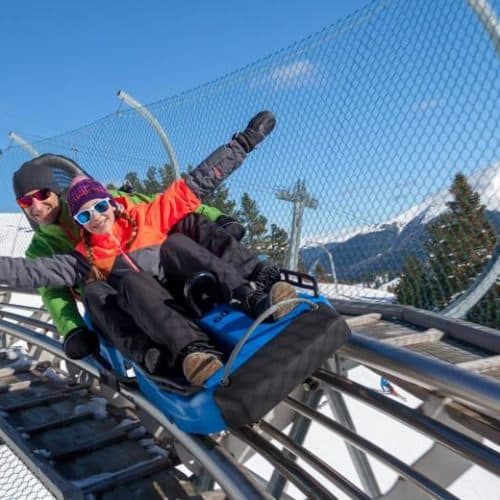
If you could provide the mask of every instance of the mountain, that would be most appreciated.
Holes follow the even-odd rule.
[[[430,197],[423,202],[412,207],[391,220],[371,226],[364,226],[356,230],[349,231],[348,235],[325,237],[318,238],[324,248],[316,247],[305,247],[300,250],[301,259],[308,271],[312,273],[319,263],[326,272],[330,272],[330,266],[324,247],[332,255],[338,280],[345,282],[371,282],[379,275],[387,274],[387,280],[395,277],[400,271],[405,258],[411,254],[422,257],[425,255],[423,244],[427,237],[427,227],[435,218],[447,210],[446,202],[451,201],[452,195],[446,190]],[[486,205],[486,215],[496,232],[500,235],[500,163],[472,175],[468,180],[473,188],[480,194],[482,203]]]

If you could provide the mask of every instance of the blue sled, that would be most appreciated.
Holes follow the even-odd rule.
[[[279,322],[261,322],[243,343],[239,343],[254,322],[252,318],[226,304],[216,305],[198,321],[214,343],[224,354],[225,366],[208,379],[202,388],[190,386],[184,379],[172,380],[150,375],[140,366],[122,357],[118,350],[105,342],[101,342],[101,353],[111,364],[114,372],[120,376],[126,376],[126,366],[133,366],[138,386],[145,397],[185,432],[205,435],[222,431],[231,427],[235,428],[257,421],[281,401],[330,357],[350,336],[350,329],[325,297],[299,294],[300,298],[305,299],[310,303],[301,303]],[[236,345],[239,350],[228,367],[227,363]]]

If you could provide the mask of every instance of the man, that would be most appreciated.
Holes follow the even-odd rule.
[[[75,171],[81,170],[74,161],[58,155],[43,155],[23,164],[14,174],[13,185],[17,202],[28,218],[37,226],[31,242],[26,252],[26,258],[42,257],[71,251],[80,241],[80,231],[70,214],[62,193],[63,189],[54,174],[53,163],[64,162],[72,164]],[[252,118],[243,132],[235,134],[230,143],[219,148],[202,162],[205,168],[214,172],[216,178],[218,170],[233,170],[239,167],[248,153],[272,131],[275,125],[274,115],[265,110]],[[77,308],[74,291],[64,288],[41,288],[39,292],[59,334],[69,339],[69,334],[76,339],[81,338],[87,329],[84,321]],[[239,239],[243,236],[243,228],[233,219],[228,217],[213,207],[202,206],[199,211],[208,218],[217,222]],[[112,196],[125,196],[135,203],[147,201],[153,198],[138,194],[111,191]],[[201,183],[207,184],[206,189],[210,189],[210,176]]]

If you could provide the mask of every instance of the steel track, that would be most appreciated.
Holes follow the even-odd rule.
[[[368,494],[324,459],[282,432],[286,424],[301,416],[340,436],[354,447],[370,454],[387,464],[419,489],[436,498],[455,498],[443,486],[382,450],[313,407],[304,406],[302,398],[289,398],[280,405],[289,416],[284,422],[269,418],[250,427],[232,430],[212,439],[186,435],[174,426],[133,388],[103,378],[95,367],[84,362],[73,363],[64,371],[59,360],[64,358],[59,342],[46,336],[54,327],[39,320],[23,317],[1,308],[0,331],[38,347],[29,353],[49,353],[51,358],[43,362],[33,357],[15,361],[12,349],[5,350],[0,361],[0,437],[57,498],[125,498],[137,491],[146,498],[161,498],[165,492],[178,498],[199,498],[199,494],[221,496],[214,488],[217,483],[230,498],[268,498],[266,481],[252,476],[243,463],[242,455],[234,452],[235,440],[268,461],[281,476],[295,485],[307,498],[337,498],[328,483],[352,498],[369,498],[379,495]],[[319,392],[316,401],[329,392],[343,393],[361,400],[424,433],[456,455],[500,476],[500,455],[477,439],[340,376],[338,367],[350,362],[337,357],[337,370],[321,369],[313,377],[320,383],[307,386]],[[422,374],[409,376],[391,357],[395,352],[384,352],[388,343],[380,342],[381,331],[385,331],[385,340],[411,336],[422,331],[422,344],[430,339],[421,325],[385,316],[351,320],[355,341],[341,350],[343,354],[392,376],[421,395],[447,385],[438,377],[429,384]],[[491,414],[496,402],[486,391],[482,398],[470,400],[462,393],[447,404],[463,418],[465,413],[488,438],[500,427]],[[367,342],[373,342],[381,350],[374,361],[365,352]],[[390,345],[413,356],[424,356],[393,344],[415,345],[414,341],[403,342],[399,340]],[[492,352],[476,346],[480,359],[489,358]],[[300,458],[315,472],[309,473],[294,460]],[[487,385],[492,381],[480,374],[475,382]],[[98,411],[89,405],[97,399],[100,403]],[[279,443],[283,450],[270,443],[270,438]],[[51,375],[52,370],[60,374],[60,381]],[[189,469],[178,470],[181,462]],[[425,355],[426,361],[436,357]]]

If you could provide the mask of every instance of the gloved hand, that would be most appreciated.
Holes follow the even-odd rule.
[[[81,359],[96,352],[99,352],[99,340],[96,333],[84,327],[77,327],[69,332],[64,340],[63,349],[68,358],[73,359]]]
[[[224,228],[226,232],[227,232],[232,236],[239,242],[244,236],[246,231],[244,226],[240,222],[234,218],[223,214],[216,219],[216,224]]]
[[[132,183],[127,179],[126,178],[123,182],[122,186],[119,188],[119,192],[120,191],[128,193],[133,193],[134,189]]]
[[[254,116],[249,122],[245,130],[234,135],[233,138],[242,146],[246,153],[248,153],[254,149],[259,143],[263,141],[265,137],[271,133],[276,124],[276,119],[272,112],[268,111],[261,111]]]

